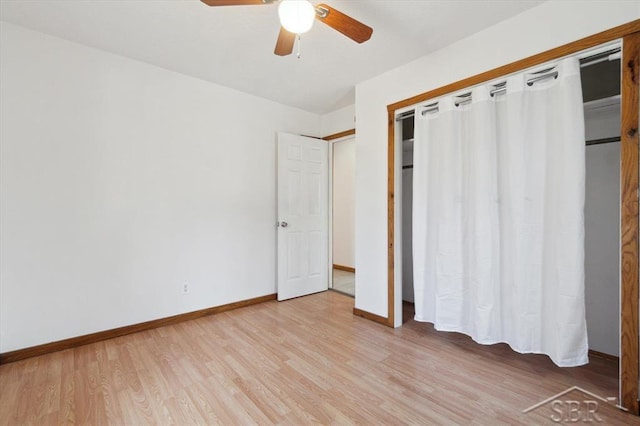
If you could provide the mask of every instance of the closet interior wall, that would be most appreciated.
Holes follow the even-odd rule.
[[[620,81],[620,60],[612,60],[582,68],[583,98],[585,105],[586,167],[585,200],[585,285],[586,315],[589,345],[591,350],[614,356],[619,356],[620,333],[619,323],[620,315],[619,287],[620,265],[619,243],[620,237]],[[413,283],[412,234],[413,146],[414,116],[401,119],[402,157],[402,290],[403,301],[414,302]]]
[[[602,62],[582,69],[581,76],[585,109],[586,167],[585,198],[585,297],[587,328],[590,350],[614,356],[619,356],[620,337],[620,252],[620,119],[620,60]]]
[[[414,299],[413,274],[412,238],[413,174],[413,147],[414,117],[402,119],[401,133],[402,141],[402,192],[401,196],[402,202],[402,295],[402,301],[413,303]]]

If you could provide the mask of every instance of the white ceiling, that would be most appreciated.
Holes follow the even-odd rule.
[[[317,21],[310,32],[302,36],[301,59],[295,56],[277,57],[273,52],[279,29],[276,5],[209,7],[197,0],[0,0],[0,19],[5,21],[189,75],[309,111],[322,114],[354,103],[356,84],[427,54],[539,4],[542,0],[324,0],[328,4],[374,28],[373,37],[361,46]]]

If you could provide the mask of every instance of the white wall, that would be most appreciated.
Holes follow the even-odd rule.
[[[589,348],[597,351],[618,356],[620,340],[619,323],[620,315],[619,286],[620,260],[619,255],[620,179],[620,142],[586,146],[585,220],[585,292],[586,314]],[[619,102],[612,105],[585,111],[586,136],[587,140],[620,136],[620,107]]]
[[[333,264],[351,267],[355,267],[355,203],[354,199],[355,193],[355,137],[333,143],[333,260]]]
[[[613,98],[603,99],[589,102],[585,104],[585,136],[587,140],[599,139],[620,136],[620,100],[618,96]]]
[[[379,315],[387,317],[387,105],[561,45],[636,19],[640,18],[640,1],[550,1],[422,58],[357,85],[356,90],[357,145],[356,152],[357,169],[356,176],[356,266],[357,270],[355,307]],[[396,291],[396,325],[400,325],[401,316],[400,291]],[[396,269],[396,282],[401,281],[401,267]],[[396,215],[396,226],[400,227],[400,215]]]
[[[183,75],[3,23],[0,36],[0,143],[1,164],[0,353],[84,334],[275,293],[275,187],[276,131],[285,131],[319,136],[321,117]],[[188,282],[191,294],[180,294],[181,283]]]
[[[586,148],[585,250],[585,292],[586,314],[589,348],[601,352],[618,356],[620,339],[619,326],[620,313],[619,308],[619,180],[620,143],[610,143],[599,145],[593,145]]]
[[[355,105],[351,105],[346,107],[336,110],[321,116],[321,133],[323,137],[355,128]]]

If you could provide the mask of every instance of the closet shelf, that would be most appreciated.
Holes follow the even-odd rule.
[[[609,97],[586,102],[583,104],[585,112],[588,112],[600,109],[613,107],[614,106],[619,107],[621,102],[621,95],[616,95]]]

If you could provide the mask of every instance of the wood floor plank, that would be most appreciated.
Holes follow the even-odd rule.
[[[18,381],[7,381],[2,383],[0,387],[0,425],[6,425],[15,424],[21,416],[17,409],[19,405],[18,401],[19,389],[22,384]]]
[[[522,410],[574,385],[605,397],[617,395],[617,362],[595,356],[587,367],[558,368],[544,355],[519,355],[503,344],[482,347],[463,334],[435,332],[432,325],[407,321],[402,328],[392,329],[352,315],[353,299],[335,292],[327,292],[279,303],[275,301],[156,329],[0,366],[0,425],[35,424],[162,424],[170,425],[203,424],[271,424],[286,425],[319,424],[550,424],[550,409],[524,414]],[[640,419],[609,406],[601,408],[609,424],[640,424]]]
[[[207,424],[217,424],[224,425],[233,424],[236,420],[233,415],[226,408],[224,404],[216,394],[215,392],[211,392],[209,387],[205,386],[205,382],[198,382],[186,388],[185,390],[206,423]]]
[[[202,383],[209,396],[208,400],[209,404],[216,400],[223,409],[222,411],[216,411],[216,416],[223,418],[228,417],[234,420],[230,424],[251,424],[255,423],[247,412],[243,408],[243,407],[235,402],[235,395],[240,391],[233,382],[229,383],[229,381],[215,377],[212,377]]]

